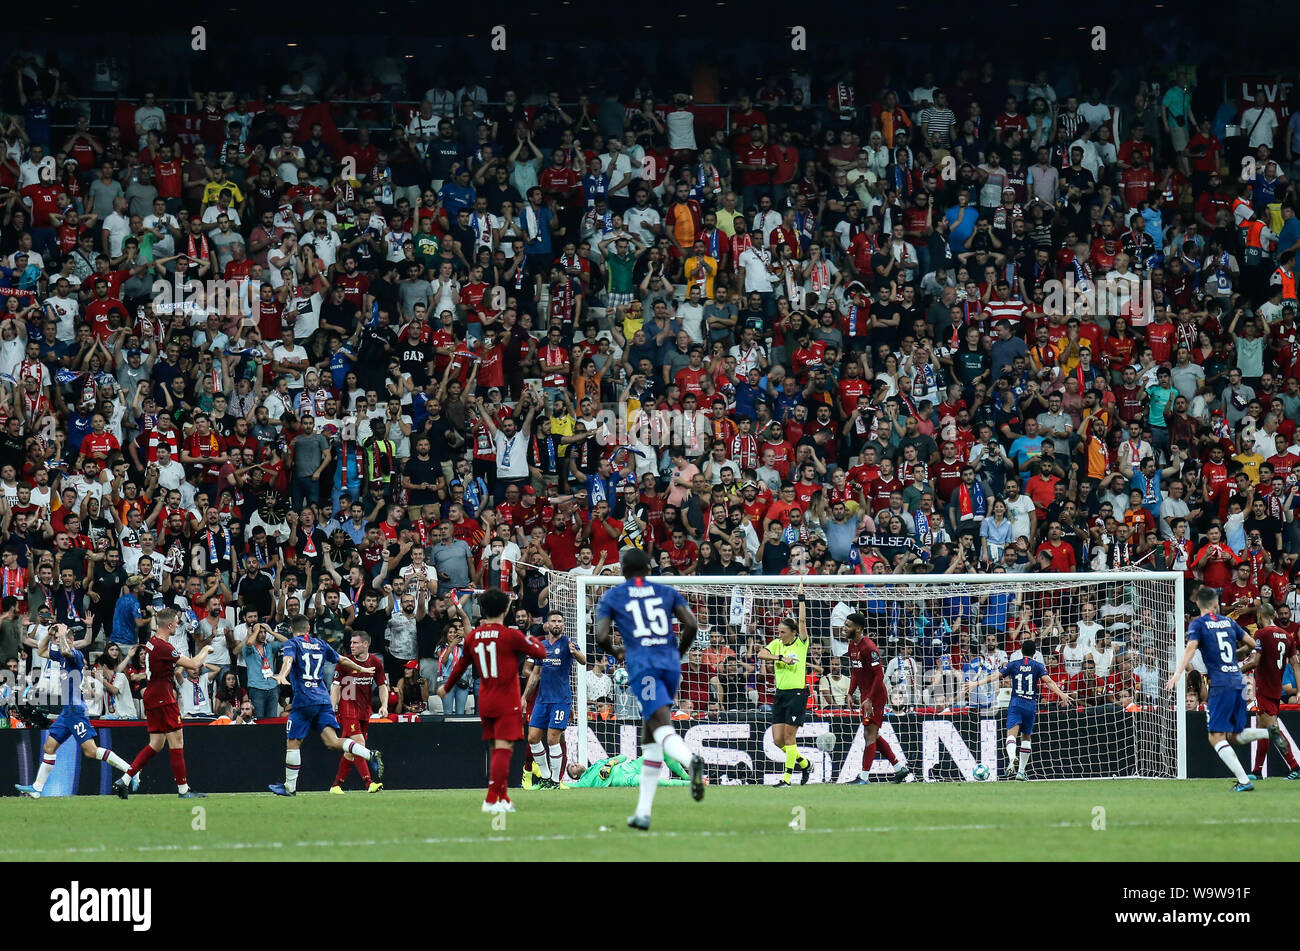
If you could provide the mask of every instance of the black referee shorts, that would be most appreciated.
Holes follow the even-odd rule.
[[[808,688],[779,690],[775,692],[773,707],[773,724],[785,724],[797,727],[802,725],[806,714],[808,695]]]

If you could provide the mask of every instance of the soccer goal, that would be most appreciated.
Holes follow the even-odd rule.
[[[785,758],[772,739],[773,670],[754,655],[775,637],[779,620],[794,615],[798,585],[804,584],[810,640],[807,712],[795,743],[812,764],[809,782],[855,783],[862,772],[865,743],[856,699],[847,695],[850,674],[843,620],[854,611],[864,614],[885,666],[889,700],[881,736],[918,781],[963,781],[986,775],[992,780],[1007,778],[1003,739],[1010,688],[1006,680],[963,692],[962,685],[989,675],[998,663],[1019,658],[1019,643],[1032,637],[1050,676],[1071,696],[1068,703],[1043,690],[1034,731],[1030,779],[1185,778],[1184,684],[1173,694],[1163,688],[1184,646],[1184,578],[1179,572],[1126,571],[1060,575],[1024,574],[685,577],[667,579],[683,593],[701,623],[696,645],[685,661],[675,716],[677,729],[706,762],[711,783],[772,784],[780,778]],[[576,715],[566,738],[571,757],[582,764],[615,754],[639,755],[641,722],[639,706],[625,673],[616,667],[575,677]],[[550,607],[564,612],[568,631],[590,660],[598,655],[593,642],[594,610],[602,593],[622,579],[615,576],[574,576],[556,573],[551,576]],[[866,779],[887,781],[897,769],[879,750]]]

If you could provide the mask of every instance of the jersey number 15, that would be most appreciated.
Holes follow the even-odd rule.
[[[628,607],[635,621],[634,637],[643,638],[648,636],[661,637],[667,636],[670,630],[669,614],[664,610],[662,598],[654,597],[643,601],[629,600]]]

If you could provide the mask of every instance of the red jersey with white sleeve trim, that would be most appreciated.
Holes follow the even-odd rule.
[[[472,630],[466,639],[465,650],[446,679],[445,683],[456,683],[472,662],[481,682],[477,709],[481,717],[501,717],[521,712],[521,696],[518,673],[520,660],[525,656],[541,660],[546,652],[541,643],[515,628],[496,623],[481,624]]]
[[[373,708],[372,700],[375,687],[386,688],[386,675],[382,660],[373,654],[369,654],[363,659],[347,654],[348,658],[361,667],[372,667],[375,673],[368,675],[360,674],[340,665],[335,668],[334,681],[340,688],[337,715],[341,722],[351,719],[363,722],[369,720]]]

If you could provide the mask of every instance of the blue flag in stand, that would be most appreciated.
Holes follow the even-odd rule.
[[[61,368],[56,373],[55,378],[58,383],[63,384],[71,384],[81,377],[82,372],[75,371],[68,368]]]

